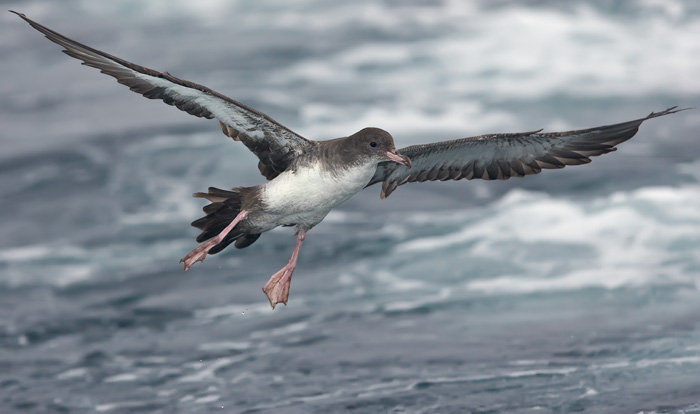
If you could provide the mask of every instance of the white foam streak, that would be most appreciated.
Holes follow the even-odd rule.
[[[355,109],[357,116],[347,118],[347,112],[339,112],[336,107],[323,104],[310,104],[302,107],[302,118],[311,126],[304,129],[306,135],[325,139],[346,136],[355,132],[369,125],[383,128],[390,131],[393,135],[402,137],[420,135],[433,138],[436,130],[465,130],[468,119],[470,128],[479,129],[483,131],[504,129],[506,125],[514,125],[514,118],[510,113],[499,110],[488,110],[474,100],[465,100],[449,104],[436,113],[427,113],[424,108],[416,107],[415,102],[424,98],[412,97],[403,102],[392,104],[382,107],[372,107],[366,110],[364,105]],[[403,145],[409,143],[402,140]]]
[[[301,82],[330,89],[341,88],[382,96],[382,105],[344,101],[339,104],[308,102],[302,109],[302,119],[307,126],[303,131],[311,136],[328,138],[345,135],[367,125],[376,125],[392,131],[396,135],[416,136],[425,133],[430,138],[440,138],[439,131],[473,133],[503,131],[521,127],[526,122],[512,114],[494,112],[494,108],[482,109],[478,103],[486,101],[504,102],[516,99],[532,101],[560,94],[579,98],[663,96],[674,95],[692,97],[700,93],[700,61],[692,57],[700,54],[700,21],[677,18],[681,4],[666,9],[668,13],[657,13],[658,5],[654,2],[641,6],[650,10],[636,19],[627,19],[583,5],[571,11],[513,6],[502,8],[462,8],[448,1],[443,7],[429,7],[419,13],[400,9],[388,11],[381,16],[393,16],[383,26],[418,24],[431,29],[439,28],[438,35],[412,42],[356,44],[331,55],[315,56],[279,70],[270,77],[271,82],[284,84]],[[345,19],[352,22],[360,12],[359,8],[348,8]],[[547,128],[568,126],[555,119]],[[371,25],[373,21],[361,20],[365,24]]]
[[[180,377],[177,382],[202,382],[216,378],[216,371],[247,359],[246,354],[234,357],[226,358],[219,358],[213,361],[189,363],[185,365],[188,368],[193,368],[194,372],[192,374]]]
[[[509,262],[522,270],[516,274],[504,274],[467,281],[467,289],[489,293],[524,293],[544,291],[571,290],[588,287],[611,288],[660,284],[682,284],[700,287],[700,278],[691,270],[700,267],[700,257],[695,253],[700,246],[700,192],[696,185],[678,188],[650,187],[587,201],[576,201],[520,191],[511,192],[489,208],[482,219],[472,222],[473,212],[468,212],[454,224],[458,227],[454,232],[415,239],[399,244],[394,251],[402,255],[433,255],[446,249],[457,253],[445,257],[459,266],[480,259]],[[563,256],[555,249],[567,247]],[[537,255],[531,253],[533,249],[540,249]]]
[[[644,368],[663,364],[666,365],[698,364],[700,364],[700,356],[687,356],[685,357],[670,358],[654,359],[643,359],[636,362],[635,365],[640,368]]]

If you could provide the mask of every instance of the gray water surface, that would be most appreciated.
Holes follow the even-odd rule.
[[[289,304],[272,311],[260,288],[288,259],[294,244],[292,229],[272,230],[246,250],[227,250],[184,272],[177,261],[196,245],[190,222],[200,217],[202,202],[189,196],[210,186],[226,188],[262,183],[253,154],[220,133],[216,122],[193,118],[159,102],[143,99],[95,70],[81,66],[15,16],[5,12],[1,27],[0,190],[0,413],[385,413],[700,413],[700,121],[696,109],[645,122],[636,138],[588,165],[500,182],[448,182],[405,185],[383,201],[376,186],[359,193],[308,234],[293,281]],[[495,132],[581,128],[626,121],[672,106],[700,107],[700,12],[695,1],[643,2],[457,2],[281,2],[91,2],[5,1],[5,5],[77,40],[126,59],[197,82],[261,110],[311,140],[349,135],[367,125],[390,130],[399,146]]]

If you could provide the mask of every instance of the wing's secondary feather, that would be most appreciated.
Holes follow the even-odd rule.
[[[222,130],[226,135],[246,145],[260,160],[259,169],[266,178],[272,179],[287,168],[295,157],[314,148],[315,143],[300,136],[277,122],[265,114],[201,85],[175,77],[166,72],[161,72],[138,65],[98,50],[68,38],[28,18],[23,14],[12,11],[53,42],[63,47],[66,54],[82,61],[84,65],[91,66],[112,77],[132,90],[150,99],[159,99],[192,115],[210,119],[215,118],[220,121]]]
[[[492,134],[407,147],[397,151],[413,160],[411,169],[395,163],[385,162],[379,165],[373,178],[368,185],[382,182],[381,198],[387,197],[400,185],[410,182],[435,181],[435,180],[484,179],[488,180],[505,179],[539,173],[543,169],[555,169],[570,165],[578,165],[590,162],[590,157],[599,155],[616,150],[616,146],[634,136],[642,122],[649,119],[674,113],[683,110],[673,107],[664,111],[653,113],[644,118],[617,124],[573,131],[544,133],[537,131],[520,133]]]

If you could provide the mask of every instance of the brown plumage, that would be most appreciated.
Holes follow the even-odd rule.
[[[110,76],[145,97],[162,101],[194,116],[218,120],[223,134],[241,142],[259,158],[259,171],[268,181],[262,185],[224,190],[211,187],[207,192],[194,193],[195,197],[207,199],[210,203],[203,208],[206,215],[191,224],[202,231],[196,239],[201,244],[182,259],[186,270],[195,263],[235,242],[235,247],[244,248],[255,242],[263,233],[279,226],[297,227],[296,244],[289,263],[271,277],[263,289],[272,306],[287,302],[291,279],[306,232],[322,221],[330,211],[366,187],[381,182],[381,198],[387,197],[399,186],[409,182],[469,179],[505,179],[539,173],[543,169],[554,169],[591,162],[590,157],[614,151],[619,143],[632,138],[644,120],[679,112],[675,107],[629,122],[568,132],[543,133],[536,131],[522,133],[494,134],[406,147],[397,151],[392,136],[379,128],[366,128],[350,136],[326,141],[314,141],[304,138],[260,112],[201,85],[135,64],[72,40],[29,19],[25,15],[14,12],[53,42],[65,48],[65,53]]]
[[[314,143],[295,133],[263,113],[199,84],[178,78],[166,72],[162,72],[138,65],[88,46],[71,39],[28,18],[23,14],[12,11],[51,41],[65,48],[62,52],[81,61],[85,65],[99,69],[101,72],[113,77],[120,83],[149,99],[159,99],[166,103],[195,116],[210,119],[219,119],[223,133],[237,141],[241,142],[260,158],[259,170],[269,180],[275,178],[279,173],[285,170],[296,156],[313,147]]]
[[[633,137],[642,123],[646,120],[682,111],[674,107],[659,112],[653,112],[644,118],[617,124],[573,131],[541,133],[541,130],[521,133],[491,134],[454,140],[406,147],[397,151],[413,160],[411,168],[388,162],[380,164],[375,175],[367,186],[382,182],[381,198],[388,197],[398,186],[411,182],[435,181],[470,179],[500,180],[540,173],[542,169],[556,169],[571,165],[587,164],[591,161],[590,157],[615,151],[617,145]]]

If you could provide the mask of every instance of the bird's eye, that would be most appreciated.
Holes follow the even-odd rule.
[[[377,145],[377,143],[373,141],[368,144],[372,147],[376,147]]]

